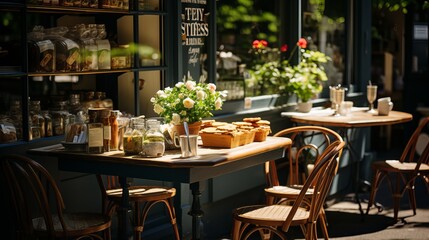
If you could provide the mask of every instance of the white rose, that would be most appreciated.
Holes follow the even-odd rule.
[[[184,98],[184,94],[182,93],[181,93],[178,95],[179,99],[183,99]]]
[[[175,113],[173,113],[172,118],[172,123],[176,125],[180,124],[181,118],[179,114]]]
[[[218,110],[222,107],[222,100],[219,98],[217,98],[215,102],[215,109]]]
[[[163,90],[159,90],[158,89],[157,94],[159,97],[160,98],[166,98],[167,96],[167,95]]]
[[[191,99],[189,98],[187,98],[183,100],[183,103],[184,107],[189,109],[193,108],[195,102]]]
[[[150,102],[154,103],[155,102],[155,98],[153,97],[151,97]]]
[[[187,81],[186,84],[187,89],[189,90],[193,90],[195,88],[196,84],[196,82],[192,81]]]
[[[206,96],[205,92],[201,90],[197,91],[197,99],[200,100],[204,100]]]
[[[214,93],[216,90],[216,85],[212,83],[209,83],[207,86],[211,93]]]
[[[179,82],[175,84],[175,87],[179,88],[183,86],[185,84],[183,82]]]
[[[164,108],[158,104],[156,104],[155,103],[154,108],[155,113],[160,114],[164,111]]]

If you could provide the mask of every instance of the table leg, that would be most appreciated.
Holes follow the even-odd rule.
[[[132,238],[129,223],[128,225],[129,213],[129,192],[127,178],[123,176],[119,176],[119,182],[122,188],[122,195],[121,204],[117,212],[118,214],[118,232],[117,236],[118,240],[127,240],[131,238]]]
[[[187,213],[192,216],[192,240],[196,240],[201,239],[202,223],[203,212],[201,208],[200,202],[201,192],[200,188],[200,184],[201,183],[197,182],[195,183],[191,183],[190,186],[190,190],[191,188],[193,198],[192,203],[191,210]]]
[[[355,148],[354,147],[352,142],[353,136],[352,136],[355,131],[355,129],[353,128],[349,129],[345,128],[340,131],[340,133],[343,137],[345,142],[346,142],[346,149],[349,151],[351,159],[356,168],[354,172],[355,176],[354,177],[354,194],[355,200],[359,207],[360,215],[361,213],[362,218],[364,217],[364,213],[359,195],[359,191],[361,183],[360,174],[360,161],[362,160],[359,154]],[[350,130],[350,134],[348,131]]]

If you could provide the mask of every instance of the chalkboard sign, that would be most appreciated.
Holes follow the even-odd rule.
[[[182,20],[181,28],[183,55],[183,67],[184,79],[188,79],[191,78],[197,82],[204,81],[207,77],[207,44],[209,33],[209,13],[207,5],[207,0],[181,0],[182,6],[181,20]]]

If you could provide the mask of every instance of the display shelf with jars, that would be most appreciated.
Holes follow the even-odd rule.
[[[171,55],[166,52],[166,40],[164,30],[168,21],[169,1],[164,0],[82,1],[7,0],[0,3],[1,24],[0,29],[0,147],[23,144],[45,138],[57,138],[62,140],[64,136],[61,127],[65,128],[67,116],[78,109],[86,110],[90,106],[100,106],[115,110],[125,105],[132,106],[125,111],[134,115],[139,115],[141,110],[139,106],[140,84],[133,84],[126,95],[134,96],[132,102],[120,103],[119,87],[123,82],[133,82],[146,74],[155,74],[160,79],[154,84],[158,86],[171,71],[166,63],[166,58]],[[147,27],[157,26],[156,32],[149,31],[155,37],[147,42]],[[89,99],[87,95],[91,93],[103,93],[104,97]]]

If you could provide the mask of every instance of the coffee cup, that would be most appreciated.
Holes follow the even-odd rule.
[[[391,103],[391,98],[389,97],[386,97],[378,99],[378,104],[377,106],[378,110],[378,114],[384,116],[390,115],[389,114],[391,110],[392,110],[394,105],[392,101]]]
[[[189,144],[188,141],[188,137],[185,135],[180,135],[179,139],[179,143],[181,151],[181,157],[184,158],[197,156],[198,142],[198,135],[189,135]]]
[[[351,101],[344,101],[340,104],[339,109],[339,111],[340,115],[345,116],[346,116],[351,113],[352,108],[353,106],[353,102]]]

